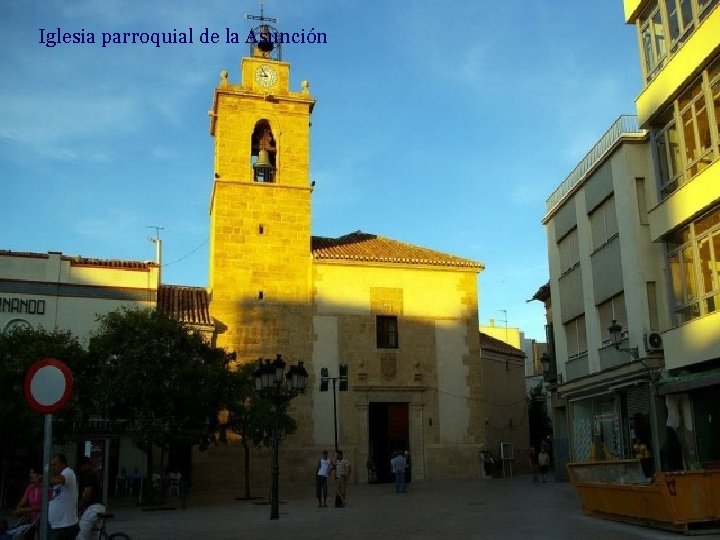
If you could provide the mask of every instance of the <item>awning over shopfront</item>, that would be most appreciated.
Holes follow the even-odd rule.
[[[720,369],[717,369],[699,373],[689,373],[676,376],[664,377],[658,383],[658,394],[663,395],[675,393],[684,392],[691,390],[720,384]]]

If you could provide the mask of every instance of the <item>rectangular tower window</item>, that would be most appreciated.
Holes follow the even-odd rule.
[[[398,348],[398,325],[396,316],[377,316],[376,320],[377,342],[377,348],[387,348],[394,349]]]

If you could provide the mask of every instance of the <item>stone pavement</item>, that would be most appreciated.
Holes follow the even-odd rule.
[[[276,538],[311,539],[433,539],[446,538],[465,539],[480,538],[529,540],[537,538],[599,540],[682,538],[679,534],[594,518],[583,514],[574,488],[568,483],[533,484],[527,474],[511,478],[484,480],[414,482],[410,494],[396,495],[392,484],[348,486],[349,508],[318,508],[313,485],[301,488],[280,485],[280,520],[269,520],[270,509],[266,501],[239,501],[234,498],[242,494],[240,489],[213,493],[190,493],[187,510],[142,511],[129,500],[112,500],[110,510],[117,516],[108,523],[108,532],[126,532],[135,540],[255,539]],[[257,491],[254,495],[268,495]],[[170,504],[179,502],[171,499]]]

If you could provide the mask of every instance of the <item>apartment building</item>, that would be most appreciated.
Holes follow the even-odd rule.
[[[636,25],[644,87],[636,100],[639,125],[648,130],[656,182],[657,203],[648,208],[649,239],[663,247],[662,268],[668,283],[669,320],[661,333],[666,371],[658,382],[658,394],[665,400],[668,449],[663,465],[673,469],[698,467],[720,460],[720,431],[716,425],[720,416],[720,261],[720,33],[720,9],[718,0],[624,0],[626,22]]]
[[[654,467],[669,470],[697,468],[720,462],[720,432],[715,425],[720,414],[720,206],[720,11],[717,0],[624,0],[626,22],[637,26],[643,88],[636,100],[637,117],[620,117],[549,199],[543,224],[547,225],[554,355],[559,380],[553,402],[556,430],[567,431],[568,459],[576,461],[601,457],[632,457],[632,439],[641,438],[652,450]]]
[[[571,461],[584,461],[600,457],[631,458],[634,438],[640,438],[657,452],[663,442],[654,384],[663,364],[662,353],[648,342],[648,337],[665,327],[662,262],[662,245],[651,243],[648,209],[657,200],[648,132],[640,127],[635,116],[620,116],[549,198],[543,223],[547,231],[550,276],[549,289],[553,351],[554,379],[553,418],[561,454]],[[617,330],[615,343],[610,328]]]

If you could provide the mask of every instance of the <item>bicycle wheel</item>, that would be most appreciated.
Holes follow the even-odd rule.
[[[115,533],[108,536],[109,540],[132,540],[130,536],[124,533]]]

